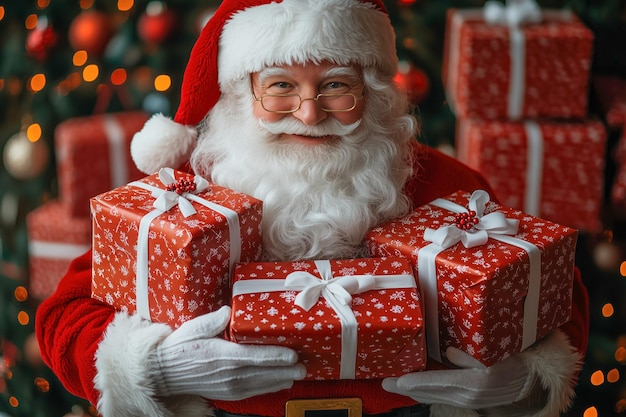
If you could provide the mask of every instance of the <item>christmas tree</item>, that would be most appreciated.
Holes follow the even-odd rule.
[[[57,197],[59,192],[55,146],[55,128],[64,121],[89,115],[136,111],[171,115],[176,111],[184,64],[202,26],[219,5],[220,1],[170,0],[78,0],[72,1],[25,0],[0,2],[0,141],[3,159],[0,168],[0,357],[0,416],[32,417],[97,415],[88,403],[67,392],[41,360],[33,333],[34,319],[39,299],[30,293],[28,214]],[[577,389],[578,397],[569,415],[586,417],[626,415],[626,237],[625,219],[609,202],[608,195],[616,168],[612,153],[620,134],[618,129],[609,130],[609,145],[606,157],[606,196],[602,234],[581,234],[576,257],[591,297],[591,329],[589,349]],[[475,0],[386,0],[386,5],[397,33],[397,46],[401,63],[397,76],[398,83],[407,89],[423,125],[419,141],[454,154],[455,117],[448,104],[441,79],[447,9],[452,8],[480,8],[484,2]],[[626,72],[626,52],[621,41],[626,38],[626,4],[621,0],[545,0],[538,3],[545,8],[571,8],[594,33],[593,74],[623,77]],[[591,87],[589,94],[590,113],[602,119],[604,115]]]

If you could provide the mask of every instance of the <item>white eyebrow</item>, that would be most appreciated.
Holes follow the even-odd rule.
[[[269,67],[262,69],[258,74],[258,79],[261,83],[262,82],[267,78],[275,76],[282,76],[289,75],[289,71],[283,68],[279,67]]]
[[[343,77],[348,77],[356,79],[360,79],[359,74],[354,68],[350,67],[331,67],[324,73],[324,77],[334,77],[338,76]]]

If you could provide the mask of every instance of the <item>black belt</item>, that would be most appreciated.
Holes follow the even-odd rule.
[[[427,405],[418,404],[418,405],[396,409],[386,413],[378,414],[363,414],[363,417],[429,417],[430,413],[430,407]],[[306,417],[340,417],[342,414],[334,411],[322,410],[306,411]],[[262,417],[257,415],[249,414],[243,415],[230,413],[215,409],[215,417]]]

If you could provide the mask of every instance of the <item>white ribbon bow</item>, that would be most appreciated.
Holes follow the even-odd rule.
[[[296,271],[289,274],[286,278],[284,285],[286,289],[300,291],[293,302],[308,312],[322,296],[327,300],[332,298],[342,305],[350,305],[352,301],[352,295],[370,290],[376,287],[375,277],[370,275],[364,275],[354,276],[342,276],[333,278],[330,268],[325,263],[315,262],[321,279],[306,271]]]
[[[506,218],[502,212],[495,211],[483,216],[486,205],[490,198],[488,193],[483,190],[476,190],[472,194],[469,200],[469,210],[474,211],[479,222],[468,230],[461,230],[456,224],[444,226],[437,229],[427,228],[424,233],[424,240],[432,242],[446,249],[460,241],[467,248],[473,247],[485,244],[491,235],[513,235],[517,234],[519,224],[519,220]],[[441,208],[449,205],[450,201],[442,199],[435,200]]]
[[[154,207],[164,212],[168,211],[177,204],[184,217],[188,217],[196,213],[196,210],[186,196],[199,193],[203,191],[209,187],[209,182],[205,179],[199,176],[194,176],[194,182],[196,186],[195,190],[192,192],[184,192],[180,195],[173,191],[162,190],[154,191],[152,194],[156,199],[153,204]],[[169,185],[178,183],[174,177],[172,168],[161,168],[158,173],[159,179],[166,187]]]
[[[539,23],[542,19],[542,15],[540,7],[535,0],[506,0],[506,6],[497,1],[486,1],[483,10],[485,21],[491,24],[497,24],[506,25],[512,27],[517,27],[526,23]]]

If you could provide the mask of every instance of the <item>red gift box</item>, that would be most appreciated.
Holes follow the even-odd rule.
[[[543,117],[566,118],[581,118],[586,116],[590,66],[592,55],[593,33],[569,10],[543,10],[541,22],[511,26],[499,22],[491,23],[485,20],[483,9],[450,9],[447,17],[442,76],[448,100],[457,117],[504,118],[514,119]]]
[[[490,202],[486,192],[479,190],[471,194],[460,191],[422,206],[403,218],[387,222],[371,230],[366,237],[366,245],[373,256],[404,256],[410,258],[416,268],[423,296],[428,355],[440,361],[443,353],[450,346],[463,350],[484,364],[489,366],[522,350],[569,320],[571,311],[575,250],[578,231]],[[473,212],[464,216],[475,215],[478,224],[463,218],[463,213]]]
[[[28,237],[29,265],[29,291],[34,298],[42,300],[49,296],[55,291],[59,281],[65,274],[72,260],[83,254],[91,247],[91,221],[89,217],[83,218],[75,218],[71,216],[66,207],[57,200],[52,200],[31,211],[26,218]]]
[[[524,122],[463,119],[458,121],[456,142],[458,159],[480,172],[491,185],[495,194],[503,205],[525,211],[529,214],[585,231],[594,232],[601,230],[601,215],[603,198],[605,157],[607,137],[604,125],[599,121],[574,122],[554,121],[528,121]]]
[[[207,182],[202,178],[165,168],[152,175],[92,198],[90,203],[93,221],[93,259],[92,296],[131,313],[135,312],[145,318],[177,327],[187,320],[214,310],[230,303],[230,275],[234,263],[256,261],[261,255],[261,230],[262,202],[250,196]]]
[[[130,155],[130,142],[134,134],[142,128],[149,115],[142,112],[128,112],[97,115],[70,119],[58,124],[54,137],[60,200],[67,205],[71,215],[89,217],[89,199],[105,191],[124,185],[130,181],[142,178],[146,175],[137,169]]]
[[[616,164],[616,170],[611,187],[611,192],[610,197],[612,205],[616,208],[617,213],[621,213],[621,217],[626,217],[626,129],[624,129],[618,143],[615,148],[614,157]]]
[[[237,265],[233,277],[233,294],[230,339],[239,343],[281,345],[295,349],[299,355],[299,360],[307,366],[307,380],[382,378],[424,369],[426,358],[421,306],[412,266],[405,258],[391,258],[281,262],[242,263]]]
[[[623,129],[626,125],[626,79],[618,76],[602,75],[595,75],[593,78],[593,84],[599,108],[608,126],[613,129]]]

